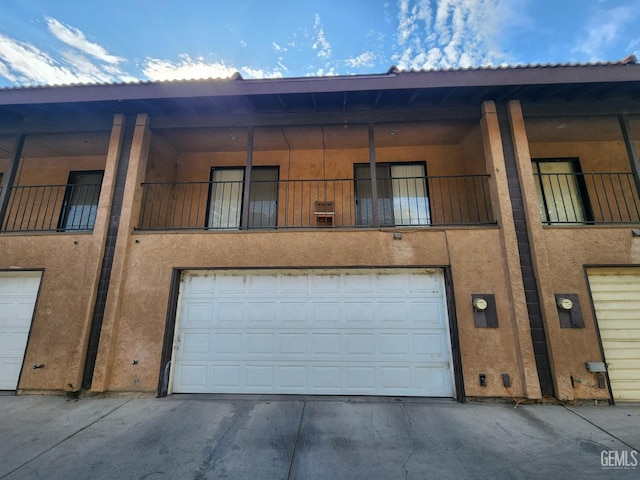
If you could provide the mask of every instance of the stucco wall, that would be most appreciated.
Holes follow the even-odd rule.
[[[0,241],[0,270],[11,269],[43,269],[43,274],[19,386],[20,390],[47,390],[76,391],[81,388],[81,375],[85,359],[90,317],[95,299],[96,270],[101,263],[102,248],[100,235],[84,234],[62,234],[32,235],[4,236]],[[33,369],[34,364],[44,364],[45,368]]]
[[[217,268],[389,266],[444,266],[451,262],[467,395],[502,396],[510,395],[502,386],[500,374],[509,372],[513,383],[511,394],[522,396],[521,381],[517,372],[512,329],[509,318],[508,285],[505,279],[497,228],[479,229],[404,231],[402,240],[394,240],[392,231],[309,232],[303,231],[263,233],[255,232],[138,234],[131,236],[128,268],[122,296],[118,333],[113,365],[106,388],[111,391],[155,391],[159,380],[160,359],[168,306],[172,269]],[[495,293],[501,328],[495,329],[479,329],[474,327],[471,303],[471,293]],[[477,373],[487,373],[488,387],[479,387]]]
[[[585,328],[577,329],[559,328],[559,319],[557,315],[550,319],[550,331],[560,346],[554,350],[556,375],[567,385],[571,384],[570,376],[574,377],[573,385],[575,398],[609,398],[609,390],[597,388],[597,382],[594,374],[586,372],[585,361],[598,361],[602,360],[585,270],[586,265],[640,265],[640,239],[631,236],[631,227],[603,228],[588,228],[554,227],[544,227],[545,242],[552,277],[545,280],[550,282],[554,293],[576,293],[579,297],[581,309],[585,323]]]
[[[104,243],[108,226],[118,157],[120,153],[123,116],[115,115],[111,132],[92,134],[87,142],[79,142],[76,136],[46,136],[30,144],[29,148],[44,152],[51,147],[51,151],[67,150],[71,152],[79,145],[81,149],[103,152],[99,155],[64,155],[32,156],[27,148],[16,175],[15,185],[37,185],[66,184],[71,170],[105,170],[93,231],[84,233],[54,232],[24,232],[3,234],[0,238],[0,270],[38,269],[43,271],[41,283],[18,388],[18,392],[73,392],[80,391],[90,326],[95,303],[99,274],[104,252]],[[44,364],[44,368],[32,369],[34,364]],[[54,209],[55,221],[60,209]]]
[[[578,122],[595,127],[592,131],[566,132],[553,124],[547,135],[556,136],[555,141],[527,143],[522,119],[515,108],[513,115],[516,132],[520,177],[528,215],[529,234],[532,244],[532,254],[545,322],[545,331],[557,397],[563,400],[598,399],[609,398],[609,390],[598,388],[596,376],[586,371],[585,361],[602,359],[585,270],[585,265],[614,265],[639,264],[640,243],[631,236],[631,226],[609,225],[542,226],[538,207],[538,196],[531,167],[531,158],[578,158],[582,172],[629,172],[631,168],[624,143],[612,138],[621,136],[616,119],[608,118],[600,125],[590,119],[577,119]],[[560,328],[559,317],[554,295],[560,293],[577,293],[586,328]],[[598,192],[593,189],[595,183],[585,176],[588,197],[594,209],[594,219],[599,220],[606,215],[598,214],[598,202],[603,202],[605,212],[617,195],[624,212],[624,201],[631,207],[635,193],[632,182],[624,191],[626,196],[620,196],[621,189],[610,188],[605,195],[602,183]],[[548,121],[535,123],[537,129],[550,127]],[[578,133],[582,138],[576,139]]]

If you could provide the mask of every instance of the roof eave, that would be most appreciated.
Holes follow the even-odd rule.
[[[640,64],[618,64],[597,65],[493,68],[489,69],[470,69],[406,72],[391,71],[387,74],[242,80],[236,79],[197,80],[141,83],[106,84],[42,87],[12,88],[0,90],[0,105],[47,104],[74,102],[89,102],[222,96],[276,95],[382,90],[480,87],[487,86],[506,86],[627,82],[640,82]]]

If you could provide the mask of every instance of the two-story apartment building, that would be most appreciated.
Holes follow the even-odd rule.
[[[631,58],[618,63],[389,72],[377,75],[247,80],[240,78],[169,82],[0,89],[0,388],[25,393],[251,393],[474,397],[557,398],[564,401],[640,400],[640,66]]]

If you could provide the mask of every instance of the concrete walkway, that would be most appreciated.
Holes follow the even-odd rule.
[[[477,403],[461,404],[446,400],[344,397],[272,397],[192,396],[174,395],[164,399],[84,398],[77,400],[56,397],[0,396],[0,480],[33,479],[150,479],[347,479],[502,479],[561,478],[565,479],[640,478],[640,443],[640,406],[574,407]]]

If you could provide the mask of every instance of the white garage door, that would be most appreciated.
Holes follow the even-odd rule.
[[[16,390],[25,352],[41,276],[41,272],[0,272],[0,390]]]
[[[614,400],[623,401],[640,401],[640,268],[594,269],[587,271],[604,352]]]
[[[442,270],[429,269],[308,270],[185,272],[182,279],[176,326],[172,391],[178,393],[212,392],[225,393],[359,394],[372,395],[454,396],[449,334]]]

